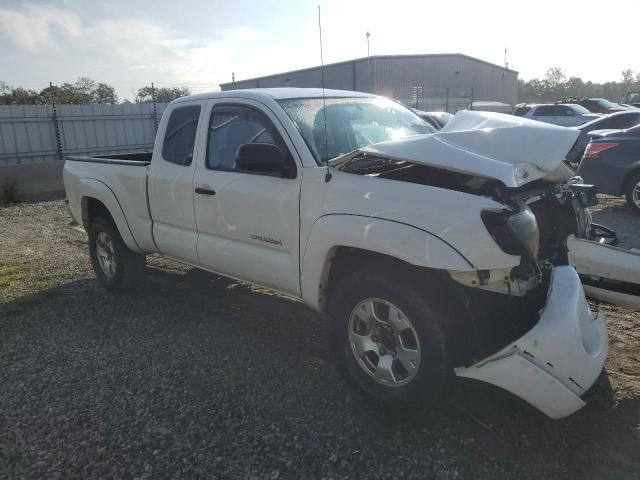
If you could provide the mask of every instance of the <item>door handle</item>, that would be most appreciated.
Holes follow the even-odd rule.
[[[199,194],[208,195],[215,195],[216,193],[214,190],[198,187],[196,188],[195,189],[195,193]]]

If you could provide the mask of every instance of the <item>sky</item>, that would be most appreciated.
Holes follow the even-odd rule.
[[[82,75],[113,85],[121,98],[133,98],[137,89],[154,82],[156,86],[187,86],[194,93],[217,90],[220,83],[231,81],[232,72],[241,79],[318,65],[320,60],[317,7],[321,6],[325,64],[367,56],[366,31],[370,32],[370,55],[426,53],[464,53],[502,66],[506,47],[508,64],[525,80],[542,76],[550,66],[561,66],[567,75],[599,82],[619,80],[625,68],[640,72],[639,34],[633,19],[640,18],[640,0],[620,0],[605,8],[600,0],[538,0],[530,2],[486,0],[428,1],[268,0],[109,0],[0,0],[0,79],[11,85],[39,90],[50,83],[72,82]]]

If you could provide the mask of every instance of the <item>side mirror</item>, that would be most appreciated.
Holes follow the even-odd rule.
[[[247,143],[239,146],[236,155],[236,165],[239,169],[251,172],[262,173],[282,173],[285,165],[281,150],[277,145],[266,143]]]

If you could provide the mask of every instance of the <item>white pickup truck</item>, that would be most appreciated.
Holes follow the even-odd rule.
[[[146,254],[158,253],[196,267],[283,292],[326,314],[329,335],[340,368],[353,385],[380,402],[402,405],[429,403],[440,396],[454,374],[492,383],[517,395],[555,419],[568,415],[585,405],[581,397],[600,375],[608,349],[604,315],[591,311],[580,278],[596,296],[637,306],[639,256],[587,240],[591,221],[585,207],[596,203],[593,187],[586,186],[561,162],[577,138],[577,131],[501,114],[462,111],[437,133],[411,111],[388,99],[354,92],[289,88],[233,91],[190,96],[173,101],[162,116],[152,154],[68,158],[63,174],[71,214],[88,231],[90,256],[98,279],[108,290],[128,290],[142,279]]]

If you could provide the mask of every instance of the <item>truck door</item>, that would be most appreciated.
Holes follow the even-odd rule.
[[[191,263],[197,263],[197,233],[193,203],[194,199],[193,180],[196,165],[193,159],[194,146],[196,145],[198,124],[202,108],[198,103],[179,103],[164,115],[157,134],[148,182],[149,205],[153,222],[153,232],[154,240],[159,251],[168,256]]]
[[[208,124],[207,133],[200,148],[194,182],[194,200],[196,221],[199,233],[197,247],[199,264],[219,273],[299,296],[299,201],[302,172],[301,163],[285,130],[274,115],[260,104],[249,100],[225,101],[211,101],[211,108],[205,120]],[[236,163],[236,155],[240,146],[252,143],[270,143],[280,147],[286,166],[285,171],[272,174],[256,173],[239,169]]]

